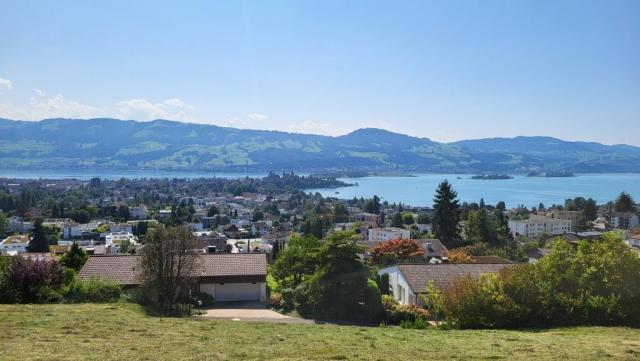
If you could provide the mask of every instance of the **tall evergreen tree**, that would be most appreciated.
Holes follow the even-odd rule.
[[[400,212],[396,212],[393,217],[391,222],[391,226],[394,227],[402,228],[403,226],[403,222],[402,215]]]
[[[457,197],[457,192],[455,192],[449,182],[445,180],[438,186],[434,200],[434,214],[432,222],[433,232],[438,239],[448,248],[454,248],[463,244],[460,235],[460,229],[459,225],[460,215],[460,206]]]
[[[71,246],[70,250],[61,257],[61,261],[66,267],[71,268],[77,271],[79,271],[86,262],[88,258],[87,254],[84,250],[80,248],[77,242],[73,242],[72,246]]]
[[[635,212],[635,204],[633,199],[630,194],[629,194],[625,192],[621,192],[621,193],[618,197],[615,202],[615,210],[619,212]]]
[[[47,233],[43,224],[42,219],[38,218],[34,223],[33,234],[33,238],[28,246],[28,252],[49,252],[49,246],[47,237]]]

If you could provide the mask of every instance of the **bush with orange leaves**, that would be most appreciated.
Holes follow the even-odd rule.
[[[379,244],[369,249],[369,253],[373,262],[379,264],[382,260],[389,261],[394,261],[396,262],[408,259],[412,257],[424,256],[424,251],[415,240],[405,239],[398,239],[379,243]]]
[[[475,263],[473,257],[466,252],[465,249],[461,248],[457,248],[457,249],[450,250],[447,255],[447,256],[449,263],[462,264]]]

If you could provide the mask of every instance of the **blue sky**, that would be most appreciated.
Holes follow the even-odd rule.
[[[142,120],[162,118],[247,128],[272,129],[338,135],[367,125],[443,141],[497,136],[548,135],[566,139],[640,145],[637,131],[640,124],[640,1],[368,1],[322,1],[204,1],[200,2],[122,1],[4,1],[0,6],[0,117],[33,120],[56,116],[86,118],[104,116]]]

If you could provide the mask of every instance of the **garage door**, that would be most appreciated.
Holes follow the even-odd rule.
[[[260,301],[260,286],[258,283],[254,284],[250,283],[224,283],[224,284],[215,284],[215,302],[236,301]]]

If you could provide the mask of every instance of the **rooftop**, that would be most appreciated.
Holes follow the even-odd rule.
[[[13,235],[4,239],[0,244],[15,244],[28,243],[29,239],[28,235]]]
[[[400,264],[396,266],[403,275],[413,292],[423,292],[426,288],[429,282],[432,282],[436,288],[442,289],[452,285],[455,280],[469,275],[473,278],[478,278],[481,274],[496,273],[506,267],[513,266],[509,264]]]
[[[267,262],[265,253],[231,254],[220,253],[216,254],[197,254],[198,260],[194,273],[194,277],[218,277],[241,276],[266,276],[267,272]],[[114,256],[91,256],[77,276],[82,279],[88,279],[94,277],[98,277],[110,279],[122,285],[129,286],[141,284],[141,269],[139,265],[140,256],[134,255],[116,255]]]

